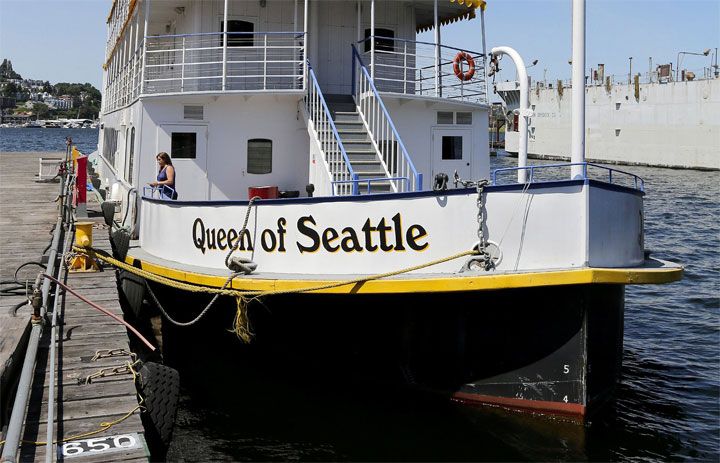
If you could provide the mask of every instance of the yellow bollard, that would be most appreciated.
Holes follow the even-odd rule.
[[[75,222],[76,229],[75,236],[75,242],[76,246],[87,248],[92,246],[92,230],[93,222]]]
[[[73,166],[73,172],[77,172],[77,158],[82,154],[77,150],[76,146],[73,146],[72,149],[71,154]]]
[[[68,265],[69,270],[72,272],[89,272],[98,271],[99,267],[94,258],[82,254],[78,254],[73,257]],[[92,232],[93,222],[75,222],[75,245],[84,248],[92,248]]]

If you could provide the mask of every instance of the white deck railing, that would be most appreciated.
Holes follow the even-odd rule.
[[[231,91],[300,90],[304,89],[304,34],[300,32],[264,32],[260,33],[227,33],[227,47],[223,33],[211,33],[153,36],[146,39],[145,71],[142,94]]]
[[[487,103],[487,87],[485,79],[485,59],[481,53],[440,45],[439,50],[439,60],[436,60],[436,45],[431,43],[376,36],[374,60],[370,49],[371,37],[359,42],[358,47],[363,60],[369,66],[376,88],[381,92],[438,97],[474,103]],[[474,60],[474,72],[470,80],[461,80],[455,74],[454,66],[458,54],[465,52]],[[464,60],[457,60],[460,72],[467,73],[470,69]]]
[[[418,173],[406,148],[384,104],[376,86],[360,56],[357,50],[353,45],[353,78],[352,87],[353,95],[359,113],[385,170],[386,175],[391,181],[393,192],[421,191],[422,187],[422,174]]]
[[[332,186],[332,195],[337,196],[358,195],[358,179],[352,168],[347,154],[312,68],[308,63],[308,77],[309,83],[308,92],[305,98],[306,109],[310,123],[321,151],[322,158]]]
[[[123,107],[131,103],[139,96],[141,87],[142,75],[143,46],[142,42],[137,49],[130,55],[125,64],[119,67],[114,63],[110,65],[107,72],[104,93],[102,103],[103,112],[109,112]]]

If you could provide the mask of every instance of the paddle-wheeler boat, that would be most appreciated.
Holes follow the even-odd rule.
[[[129,265],[119,273],[132,311],[143,303],[164,308],[165,316],[183,321],[196,318],[211,300],[206,291],[225,289],[214,303],[238,312],[241,327],[253,333],[248,347],[287,345],[331,369],[344,367],[444,393],[459,401],[582,418],[609,396],[619,379],[622,352],[625,285],[675,281],[682,275],[680,266],[650,258],[644,251],[643,180],[632,174],[584,162],[581,148],[571,164],[520,166],[489,171],[487,78],[491,57],[510,56],[521,71],[523,61],[508,48],[485,50],[483,0],[370,0],[348,1],[302,0],[116,0],[109,15],[100,142],[93,161],[115,225],[112,233],[115,257]],[[156,153],[169,152],[176,174],[177,200],[164,199],[148,184],[156,180]],[[441,43],[441,28],[450,22],[483,18],[465,50]],[[584,68],[584,4],[575,0],[576,16],[575,67]],[[418,32],[433,30],[434,41],[418,41]],[[523,108],[519,117],[526,120],[532,112]]]

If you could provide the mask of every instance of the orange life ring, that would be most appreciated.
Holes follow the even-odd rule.
[[[455,75],[459,80],[463,81],[467,81],[471,80],[474,75],[475,71],[475,64],[474,60],[471,55],[465,52],[459,51],[453,60],[453,70]],[[460,65],[461,61],[466,61],[468,66],[468,71],[462,72]]]

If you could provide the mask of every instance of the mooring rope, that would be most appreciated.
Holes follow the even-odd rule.
[[[222,288],[215,288],[182,282],[158,275],[143,269],[138,268],[116,259],[103,251],[92,248],[85,248],[74,246],[73,251],[95,258],[153,282],[165,285],[173,288],[190,292],[212,294],[216,296],[197,317],[189,322],[178,322],[170,317],[164,309],[160,310],[166,318],[179,326],[189,326],[181,323],[195,324],[212,306],[219,296],[227,296],[236,298],[237,304],[236,314],[232,331],[245,342],[249,342],[252,336],[247,315],[247,307],[249,303],[267,296],[271,296],[306,293],[330,289],[350,285],[354,285],[370,281],[388,278],[437,265],[470,255],[478,255],[477,247],[445,257],[433,260],[429,262],[384,273],[363,276],[348,280],[333,282],[312,286],[279,290],[255,291],[230,289],[226,288],[238,274],[230,275]],[[160,304],[151,289],[150,294],[160,309]]]

